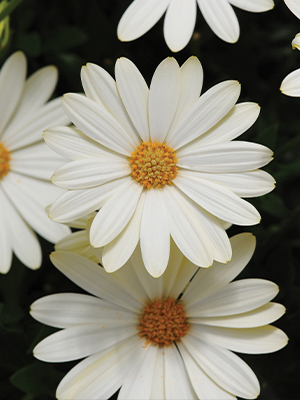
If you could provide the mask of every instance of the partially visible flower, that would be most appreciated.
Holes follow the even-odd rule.
[[[292,47],[293,49],[297,49],[300,50],[300,33],[298,33],[295,37],[292,42]]]
[[[144,34],[155,25],[162,16],[166,12],[164,23],[164,36],[167,44],[170,49],[175,52],[182,50],[189,42],[193,33],[196,21],[197,7],[197,3],[204,18],[210,27],[217,36],[226,42],[233,43],[237,41],[239,37],[239,24],[235,13],[231,5],[250,12],[263,12],[274,8],[274,0],[196,0],[164,0],[134,0],[123,15],[119,23],[117,31],[118,36],[121,41],[131,41],[136,39]]]
[[[284,94],[293,97],[300,97],[300,69],[297,69],[286,76],[282,82],[280,87],[280,91]],[[300,50],[300,33],[298,33],[295,37],[292,42],[292,48]],[[300,7],[299,10],[300,12]]]
[[[50,295],[35,301],[31,307],[31,315],[40,322],[63,329],[40,342],[34,349],[35,358],[49,362],[66,362],[86,357],[66,375],[58,386],[56,395],[59,400],[100,399],[108,398],[121,387],[118,399],[233,399],[237,397],[254,400],[259,394],[259,383],[254,373],[243,360],[233,353],[260,354],[277,351],[287,344],[287,336],[278,328],[268,325],[282,316],[286,310],[282,305],[270,302],[278,292],[278,286],[269,281],[260,279],[245,279],[231,282],[244,268],[252,256],[255,246],[255,239],[250,233],[235,235],[231,240],[233,252],[232,260],[225,266],[216,262],[210,269],[199,269],[185,258],[173,244],[170,261],[165,274],[157,279],[152,278],[141,266],[143,261],[138,247],[124,268],[112,274],[108,274],[96,264],[80,255],[59,251],[52,253],[51,260],[58,269],[79,286],[93,295],[66,293]]]
[[[238,225],[251,225],[259,223],[260,216],[256,209],[242,198],[260,196],[274,189],[274,180],[269,174],[258,169],[271,161],[273,152],[266,147],[255,143],[233,140],[247,130],[257,119],[260,109],[256,103],[235,104],[240,94],[240,84],[236,81],[225,81],[215,86],[200,96],[203,78],[202,66],[196,57],[191,57],[180,69],[174,58],[168,58],[160,64],[155,72],[149,89],[141,74],[132,62],[122,57],[116,64],[116,82],[105,70],[92,63],[82,69],[82,81],[86,96],[78,94],[66,94],[63,99],[63,105],[67,114],[78,129],[70,127],[53,127],[45,131],[44,138],[51,148],[71,161],[56,171],[51,179],[56,185],[69,190],[54,202],[48,215],[56,222],[65,223],[81,217],[95,210],[99,210],[91,225],[90,240],[93,247],[104,247],[102,262],[107,271],[112,272],[124,265],[140,241],[144,263],[149,273],[156,277],[163,273],[168,263],[171,236],[184,255],[197,265],[207,267],[215,260],[225,263],[231,259],[231,247],[221,220]]]
[[[44,142],[42,136],[43,129],[55,124],[65,124],[69,122],[61,106],[61,99],[57,98],[47,103],[54,90],[57,80],[57,71],[55,67],[49,66],[39,70],[26,80],[26,58],[22,52],[15,52],[4,64],[0,73],[0,235],[0,272],[5,273],[10,269],[13,251],[23,264],[32,269],[39,268],[42,258],[40,244],[33,230],[50,242],[56,242],[70,232],[69,228],[53,222],[48,218],[45,207],[52,202],[63,191],[51,184],[50,178],[54,170],[66,160],[52,151]]]
[[[300,0],[284,0],[287,6],[292,12],[296,17],[300,19]]]

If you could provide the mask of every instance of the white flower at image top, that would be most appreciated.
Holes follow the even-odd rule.
[[[132,41],[142,36],[156,24],[166,11],[164,22],[164,34],[165,40],[169,48],[174,52],[180,51],[187,45],[191,38],[196,24],[197,8],[197,3],[204,18],[214,33],[223,40],[230,43],[234,43],[238,40],[240,31],[238,20],[234,11],[232,5],[244,10],[252,12],[262,12],[267,11],[273,8],[274,4],[273,0],[134,0],[122,16],[117,29],[118,38],[122,41]]]
[[[284,1],[289,9],[293,12],[295,16],[300,19],[300,0],[284,0]]]
[[[258,117],[260,108],[257,104],[248,102],[235,105],[240,93],[240,84],[236,81],[226,81],[218,84],[200,96],[203,78],[202,66],[196,57],[192,57],[180,68],[174,58],[167,58],[156,69],[149,89],[140,72],[130,60],[122,58],[117,61],[115,70],[116,81],[102,68],[92,63],[83,68],[81,76],[86,96],[79,94],[66,94],[62,100],[64,109],[76,127],[53,127],[45,131],[44,138],[50,147],[71,161],[57,170],[52,177],[52,182],[68,191],[55,201],[49,212],[50,218],[57,222],[66,223],[82,217],[95,210],[99,210],[91,225],[90,240],[93,247],[104,247],[102,262],[107,272],[112,272],[124,265],[140,241],[144,264],[151,275],[158,277],[163,273],[168,263],[170,248],[170,235],[185,256],[198,266],[209,267],[214,260],[225,263],[231,259],[231,246],[222,221],[240,225],[251,225],[259,223],[260,216],[256,209],[242,198],[260,196],[274,189],[274,179],[267,173],[258,169],[272,160],[272,151],[265,146],[243,141],[233,141],[253,124]]]
[[[77,254],[60,251],[52,253],[51,260],[58,269],[80,287],[93,295],[69,293],[56,294],[44,297],[34,302],[31,307],[31,316],[44,324],[63,329],[42,340],[34,349],[35,358],[48,362],[64,362],[85,358],[70,371],[59,384],[56,395],[59,400],[100,399],[110,398],[121,386],[118,399],[236,399],[235,395],[247,399],[255,399],[260,393],[259,383],[254,373],[242,359],[233,353],[256,354],[270,353],[279,350],[287,344],[287,336],[279,328],[268,325],[284,315],[285,309],[281,304],[270,302],[278,292],[278,286],[270,281],[259,279],[244,279],[231,282],[245,267],[254,252],[255,238],[249,233],[242,233],[231,238],[233,253],[232,260],[225,266],[216,261],[210,269],[197,268],[172,244],[170,262],[163,276],[157,279],[152,278],[141,265],[143,261],[138,247],[125,266],[113,274],[107,274],[102,267]]]
[[[300,97],[300,69],[297,69],[286,76],[282,82],[280,88],[281,92],[286,95],[293,97]],[[295,49],[300,50],[300,33],[298,33],[295,37],[292,42],[292,48]],[[300,4],[299,6],[299,16],[300,14]]]
[[[70,232],[69,228],[53,222],[49,219],[45,209],[63,191],[50,183],[51,176],[55,168],[63,164],[66,160],[53,151],[44,143],[42,135],[44,129],[54,124],[68,124],[69,120],[61,107],[61,98],[57,98],[47,103],[55,88],[58,76],[57,69],[53,66],[44,67],[33,74],[26,81],[26,73],[27,65],[25,55],[19,51],[10,56],[4,64],[0,73],[0,219],[0,273],[6,273],[10,269],[13,251],[23,264],[32,269],[40,268],[42,258],[42,254],[39,242],[34,230],[47,240],[54,243]]]

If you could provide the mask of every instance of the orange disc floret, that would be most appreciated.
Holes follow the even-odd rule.
[[[172,148],[168,147],[165,143],[153,142],[144,142],[130,155],[132,156],[128,159],[130,167],[132,171],[132,176],[142,185],[147,189],[156,188],[160,188],[167,184],[171,185],[173,180],[176,176],[178,169],[176,166],[177,160],[176,155]]]
[[[2,143],[0,143],[0,179],[6,175],[9,171],[10,170],[10,166],[9,162],[11,158],[10,157],[10,153]]]
[[[174,298],[164,298],[164,299],[149,303],[149,304],[143,311],[140,317],[140,324],[138,328],[140,331],[139,335],[146,338],[145,345],[152,344],[157,345],[160,347],[165,346],[169,346],[175,341],[179,342],[182,337],[186,335],[189,329],[189,325],[186,321],[186,317],[183,305],[176,302]]]

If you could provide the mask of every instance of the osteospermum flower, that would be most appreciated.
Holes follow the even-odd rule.
[[[289,9],[296,15],[296,17],[300,19],[300,0],[284,0],[284,1]]]
[[[82,256],[66,252],[56,252],[51,255],[52,261],[57,268],[74,282],[95,296],[71,293],[56,294],[44,297],[32,304],[31,315],[40,322],[63,329],[40,342],[34,349],[34,354],[38,359],[49,362],[64,362],[86,357],[67,374],[58,386],[56,395],[58,399],[107,399],[120,388],[118,399],[234,399],[238,396],[247,399],[255,399],[259,393],[259,383],[255,375],[245,362],[232,352],[255,354],[275,352],[287,344],[287,337],[282,331],[268,324],[278,319],[286,311],[282,305],[270,302],[278,292],[278,286],[269,281],[260,279],[246,279],[230,282],[241,272],[252,256],[255,245],[255,238],[249,232],[232,237],[233,258],[226,266],[216,263],[209,269],[198,269],[191,263],[173,245],[169,265],[164,275],[155,280],[141,266],[143,260],[138,247],[125,267],[112,274],[106,274],[102,268]]]
[[[300,95],[300,69],[297,69],[289,74],[285,77],[281,84],[280,89],[282,93],[292,97],[299,97]],[[295,37],[292,42],[292,48],[295,49],[300,49],[300,33],[298,33]],[[300,8],[299,10],[299,16],[300,14]]]
[[[117,31],[118,36],[121,41],[131,41],[136,39],[144,34],[155,25],[162,16],[166,12],[164,23],[164,36],[167,44],[170,49],[175,52],[182,50],[188,43],[193,33],[196,21],[197,7],[197,3],[204,18],[212,30],[218,37],[227,42],[232,43],[236,42],[239,37],[239,24],[235,13],[231,5],[250,12],[262,12],[267,11],[273,8],[274,4],[273,0],[186,0],[134,0],[125,12],[119,23]]]
[[[26,80],[26,58],[22,52],[15,52],[4,64],[0,73],[0,214],[0,271],[5,274],[10,268],[13,251],[23,264],[33,269],[40,267],[42,255],[39,242],[33,230],[51,242],[55,242],[70,232],[68,228],[50,221],[44,208],[50,203],[61,193],[60,189],[53,186],[50,181],[51,175],[55,169],[62,164],[63,158],[48,148],[42,137],[42,130],[52,124],[64,124],[69,122],[61,106],[61,99],[57,98],[46,104],[54,89],[57,81],[57,71],[55,67],[49,66],[39,70]]]
[[[255,208],[240,197],[256,197],[274,189],[274,180],[270,175],[257,169],[271,160],[272,152],[264,146],[242,141],[231,141],[252,125],[259,115],[259,105],[252,103],[235,104],[240,94],[240,84],[235,81],[226,81],[215,86],[199,98],[202,85],[202,68],[198,58],[192,57],[180,68],[173,58],[164,59],[155,72],[149,90],[141,74],[132,62],[124,58],[118,60],[116,64],[116,82],[101,68],[91,63],[82,69],[82,81],[86,96],[78,94],[66,94],[63,99],[64,109],[78,129],[67,127],[53,127],[44,133],[45,140],[53,149],[72,161],[57,170],[52,178],[53,183],[69,190],[52,205],[49,216],[55,221],[63,223],[79,218],[95,210],[100,210],[91,225],[90,240],[93,247],[104,247],[102,261],[107,271],[111,272],[125,264],[140,240],[144,263],[148,271],[156,277],[162,274],[168,263],[170,247],[170,234],[183,254],[197,265],[206,267],[211,265],[214,259],[224,263],[231,259],[231,247],[221,219],[227,222],[242,225],[252,225],[260,222],[260,215]]]

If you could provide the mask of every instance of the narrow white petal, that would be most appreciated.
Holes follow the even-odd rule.
[[[256,243],[255,238],[251,233],[242,233],[232,237],[230,241],[232,248],[232,258],[226,265],[215,262],[211,268],[207,269],[200,269],[195,276],[187,288],[183,296],[185,303],[191,305],[199,299],[203,298],[216,290],[221,288],[228,284],[232,280],[243,270],[250,260],[254,252]]]
[[[164,348],[165,358],[165,399],[183,400],[181,399],[190,400],[194,400],[199,399],[194,391],[189,377],[186,370],[185,363],[176,347],[174,345]]]
[[[140,348],[138,354],[134,354],[136,358],[134,363],[131,363],[131,367],[128,372],[125,381],[122,386],[119,394],[117,399],[123,400],[127,399],[132,400],[146,400],[150,399],[152,388],[155,383],[153,380],[154,376],[154,372],[156,368],[156,360],[158,352],[158,347],[149,345],[145,348],[140,343]]]
[[[300,1],[298,0],[284,0],[287,6],[296,16],[296,17],[300,19]]]
[[[138,344],[139,346],[138,338],[134,336],[110,348],[87,358],[76,365],[63,379],[60,383],[57,389],[56,396],[59,400],[71,399],[78,400],[86,399],[95,400],[110,398],[120,387],[124,381],[128,372],[128,366],[134,361],[135,351]]]
[[[55,251],[67,251],[75,253],[83,256],[97,263],[99,262],[97,258],[94,253],[92,246],[90,244],[88,236],[86,230],[74,232],[58,241],[55,245]]]
[[[280,88],[281,92],[286,95],[293,97],[299,97],[300,95],[300,69],[297,69],[286,76],[282,82]],[[299,5],[299,19],[300,17],[300,3]]]
[[[179,248],[182,252],[190,261],[199,266],[208,267],[213,263],[213,250],[210,242],[204,230],[196,216],[187,206],[174,187],[165,187],[163,190],[163,198],[168,219],[168,223],[171,235]]]
[[[0,184],[0,198],[1,202],[0,213],[0,273],[7,273],[11,267],[12,257],[12,242],[10,228],[8,222],[9,215],[9,211],[5,205],[7,201],[5,194],[2,190]]]
[[[227,400],[236,399],[236,397],[224,390],[213,381],[202,369],[195,361],[190,353],[186,348],[182,342],[177,344],[190,380],[196,393],[197,399],[210,400],[210,399]]]
[[[140,310],[142,303],[136,300],[131,294],[129,290],[117,280],[114,276],[107,274],[103,268],[97,264],[77,254],[69,253],[71,252],[56,251],[50,255],[50,258],[55,267],[81,288],[92,294],[123,308],[133,311]]]
[[[139,241],[140,237],[140,229],[142,214],[146,195],[143,191],[138,201],[137,206],[131,218],[128,223],[118,236],[105,246],[103,250],[102,263],[107,272],[114,272],[125,264],[135,249]],[[144,268],[141,265],[140,268]]]
[[[274,3],[273,0],[229,0],[230,3],[235,6],[247,11],[254,12],[262,12],[270,10],[274,7]]]
[[[1,70],[0,77],[0,113],[1,117],[0,126],[0,137],[1,137],[6,126],[11,117],[15,110],[22,95],[25,81],[27,66],[26,58],[23,52],[19,51],[12,54],[6,61],[3,65]]]
[[[182,342],[198,364],[209,377],[218,385],[223,389],[234,395],[247,399],[255,399],[259,394],[260,390],[259,383],[255,375],[245,362],[233,353],[228,350],[215,345],[211,346],[207,343],[195,338],[191,335],[187,335],[182,338]]]
[[[175,128],[189,108],[197,101],[200,95],[202,89],[203,81],[203,69],[201,64],[197,57],[192,56],[181,66],[180,71],[181,84],[179,100],[176,112],[167,136],[166,141],[167,143],[169,137],[172,133]]]
[[[189,334],[190,334],[202,340],[211,344],[226,348],[233,351],[246,354],[262,354],[274,352],[279,350],[287,344],[288,339],[285,333],[278,328],[268,325],[254,328],[242,329],[205,326],[197,324],[191,324],[190,327]]]
[[[63,97],[62,102],[65,112],[76,126],[78,128],[89,137],[112,150],[124,155],[129,156],[136,146],[131,137],[116,118],[111,115],[106,109],[90,99],[82,95],[74,93],[69,93]]]
[[[126,178],[117,179],[106,183],[100,186],[93,188],[81,190],[67,191],[58,198],[51,207],[49,213],[49,217],[54,221],[62,223],[69,222],[82,217],[91,212],[97,210],[104,205],[107,200],[118,190],[128,186],[129,182],[133,179],[130,177],[124,177]]]
[[[100,210],[93,221],[90,231],[90,242],[93,247],[103,247],[117,237],[127,225],[133,214],[136,209],[139,199],[143,190],[142,186],[138,184],[135,180],[131,179],[126,186],[119,189],[111,196]]]
[[[191,305],[189,304],[185,307],[186,315],[199,317],[202,316],[217,316],[239,314],[253,310],[265,304],[271,300],[277,295],[279,290],[277,285],[274,283],[266,280],[258,279],[245,279],[230,283],[224,287]]]
[[[150,140],[150,136],[148,116],[148,105],[149,89],[143,77],[138,69],[129,59],[122,57],[117,60],[115,67],[115,72],[118,91],[130,118],[143,141],[146,142]]]
[[[270,302],[256,309],[240,314],[218,317],[193,317],[188,319],[190,323],[213,326],[217,326],[231,328],[253,328],[264,325],[269,324],[275,321],[281,317],[285,312],[285,307],[280,304]]]
[[[100,332],[104,326],[107,330],[116,327],[121,330],[130,324],[135,325],[139,323],[138,315],[119,307],[115,306],[104,300],[89,295],[70,293],[62,293],[43,297],[34,302],[31,306],[30,313],[35,319],[44,324],[59,328],[68,328],[76,325],[93,324],[101,324]]]
[[[167,10],[164,23],[164,35],[166,42],[168,46],[173,52],[177,52],[183,49],[187,45],[191,38],[195,27],[197,6],[195,0],[186,0],[183,2],[180,0],[172,0]]]
[[[240,32],[238,20],[236,16],[234,11],[227,0],[197,0],[200,9],[206,21],[214,33],[221,39],[225,41],[230,43],[234,43],[238,40]]]
[[[2,187],[9,199],[24,219],[33,229],[47,240],[54,243],[66,235],[70,233],[70,228],[66,226],[55,223],[49,219],[45,209],[47,205],[53,201],[57,194],[56,188],[49,182],[38,180],[19,174],[10,171],[5,180],[2,180]]]
[[[140,143],[140,139],[128,115],[120,97],[116,83],[112,77],[102,68],[95,64],[89,63],[86,66],[82,67],[81,74],[82,83],[86,93],[87,97],[104,106],[113,117],[120,122],[120,123],[128,133],[137,147]],[[88,90],[92,87],[92,91]]]
[[[176,111],[179,99],[180,89],[180,70],[177,61],[173,58],[167,58],[159,64],[153,76],[150,87],[149,98],[149,121],[151,141],[153,142],[157,141],[163,143],[170,127]]]
[[[153,383],[151,391],[150,399],[153,400],[161,400],[165,398],[165,381],[164,366],[165,354],[164,349],[163,347],[158,349],[157,354],[153,379]]]
[[[300,47],[300,35],[299,33],[297,34],[296,35],[291,44],[292,46],[293,51],[294,49],[298,49],[299,51]]]
[[[154,189],[149,189],[147,193],[144,206],[141,224],[140,239],[142,255],[145,266],[149,273],[154,277],[159,277],[165,270],[168,264],[170,249],[170,234],[167,217],[166,216],[165,205],[161,196],[163,195],[160,190]]]
[[[168,145],[176,150],[181,147],[202,135],[219,122],[234,106],[240,94],[240,84],[236,81],[226,81],[216,85],[203,94],[188,110],[168,138]]]
[[[260,216],[257,210],[249,203],[242,199],[226,188],[224,186],[218,185],[208,180],[195,177],[186,173],[185,175],[178,175],[173,183],[189,197],[203,208],[210,213],[223,220],[239,225],[246,226],[258,224],[260,221]]]
[[[166,10],[171,0],[151,0],[151,2],[144,0],[134,0],[131,5],[127,8],[120,21],[117,28],[117,32],[118,38],[122,41],[131,41],[137,39],[153,27],[156,23],[162,16]]]

